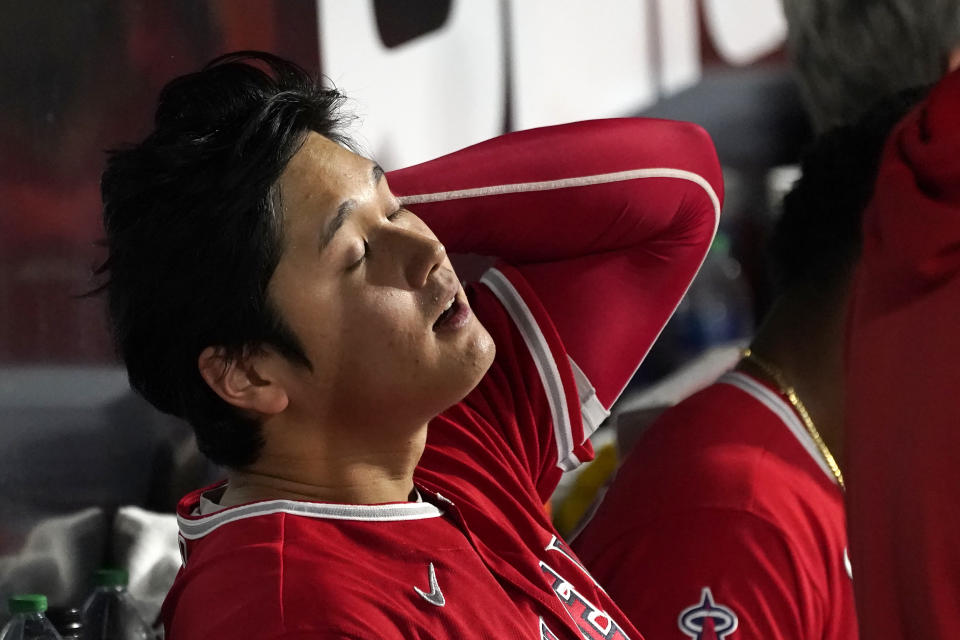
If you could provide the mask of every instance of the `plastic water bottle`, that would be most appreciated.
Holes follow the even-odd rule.
[[[96,588],[82,608],[82,640],[152,640],[154,637],[147,624],[143,621],[127,591],[128,575],[124,569],[101,569],[96,572],[95,577]]]
[[[0,633],[0,640],[62,640],[55,628],[45,615],[47,608],[47,597],[39,594],[14,595],[8,600],[9,610],[13,617]]]
[[[65,606],[65,607],[49,607],[45,615],[57,630],[63,640],[81,640],[82,622],[80,607]]]

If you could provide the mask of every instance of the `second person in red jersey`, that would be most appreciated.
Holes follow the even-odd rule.
[[[882,146],[892,126],[924,93],[913,89],[884,100],[854,125],[837,128],[821,136],[803,160],[802,177],[787,196],[772,239],[772,261],[781,292],[739,365],[710,386],[668,410],[643,434],[624,462],[596,515],[573,544],[589,569],[645,636],[669,639],[759,638],[850,640],[858,635],[844,511],[843,449],[843,366],[845,314],[851,275],[859,254],[861,214],[871,195]]]

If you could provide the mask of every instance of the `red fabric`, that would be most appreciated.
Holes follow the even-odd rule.
[[[253,503],[208,516],[193,515],[200,493],[185,497],[179,511],[188,559],[164,605],[164,623],[173,640],[228,637],[483,638],[640,638],[556,534],[541,505],[559,481],[561,460],[592,457],[580,413],[580,395],[568,357],[576,347],[575,360],[592,375],[600,364],[588,349],[599,347],[622,376],[634,370],[659,328],[625,333],[620,325],[629,321],[644,327],[665,321],[705,254],[715,225],[715,209],[702,184],[686,178],[643,178],[553,191],[462,199],[409,207],[425,219],[451,251],[499,255],[514,264],[502,263],[479,284],[468,289],[474,312],[494,338],[498,351],[491,369],[469,396],[431,421],[427,445],[414,477],[424,496],[443,510],[434,517],[403,521],[332,517],[315,503]],[[682,157],[682,170],[702,165],[718,194],[720,174],[709,138],[691,125],[658,121],[617,121],[576,124],[506,136],[388,177],[395,194],[406,196],[450,190],[462,177],[478,187],[650,167],[661,168]],[[429,603],[413,587],[429,592],[428,571],[431,562],[446,600],[442,608]],[[593,384],[612,399],[626,380],[602,375]],[[574,330],[623,338],[616,350]],[[530,325],[540,334],[542,351],[528,349]],[[529,326],[522,330],[509,310],[520,306]],[[592,146],[607,147],[608,154],[591,153]],[[211,525],[226,517],[233,520],[214,529]],[[600,290],[617,294],[604,302]],[[657,152],[646,144],[666,145]]]
[[[954,638],[960,628],[960,516],[956,500],[960,489],[960,415],[956,403],[960,380],[960,335],[957,320],[960,309],[960,73],[953,73],[941,81],[925,102],[900,123],[887,142],[873,198],[864,215],[864,253],[855,283],[849,322],[847,362],[847,462],[849,531],[862,636],[875,639]]]
[[[695,620],[682,624],[683,611],[702,606],[705,589],[709,589],[713,613],[699,620],[705,630],[713,623],[718,637],[778,639],[856,640],[857,633],[852,584],[844,563],[846,540],[842,492],[782,419],[754,395],[725,381],[738,378],[766,388],[743,374],[731,374],[667,411],[644,435],[624,463],[596,515],[572,545],[588,568],[645,636],[667,640],[693,637]],[[725,613],[738,619],[735,629],[721,627]],[[767,391],[782,412],[792,413],[790,406]]]

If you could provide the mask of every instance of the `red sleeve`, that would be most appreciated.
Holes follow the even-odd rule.
[[[450,252],[494,256],[513,266],[484,280],[523,332],[528,320],[541,323],[535,312],[524,317],[523,307],[542,310],[552,326],[540,333],[556,333],[569,362],[555,362],[557,369],[571,369],[577,389],[563,391],[579,396],[587,436],[599,424],[642,360],[681,298],[705,256],[717,224],[722,195],[722,178],[714,149],[706,133],[696,125],[659,120],[619,119],[569,124],[508,134],[423,164],[389,173],[391,190],[432,228]]]
[[[960,72],[954,72],[933,89],[926,101],[899,124],[886,144],[873,199],[864,214],[864,251],[852,294],[847,347],[847,428],[846,465],[849,539],[862,638],[953,638],[960,627],[960,512],[956,507],[960,478],[957,454],[960,449],[960,414],[956,400],[960,382],[960,332],[956,323],[960,309]]]
[[[612,598],[646,638],[687,639],[708,624],[714,625],[714,636],[704,632],[701,638],[723,638],[736,631],[730,638],[753,638],[769,640],[792,640],[823,637],[825,627],[824,594],[796,562],[796,555],[780,530],[749,512],[698,508],[667,515],[642,529],[634,529],[605,544],[590,565],[591,572],[607,577],[603,584]]]

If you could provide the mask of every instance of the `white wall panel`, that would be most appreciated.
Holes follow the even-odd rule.
[[[787,27],[780,0],[703,0],[706,27],[718,52],[726,62],[732,65],[744,65],[749,64],[779,48],[786,39]]]
[[[392,49],[385,48],[378,35],[372,2],[356,0],[318,0],[319,33],[323,73],[351,98],[348,108],[360,117],[354,127],[354,137],[387,169],[409,165],[499,134],[504,120],[504,82],[500,3],[490,0],[453,1],[450,16],[442,28]]]
[[[659,29],[660,87],[662,96],[670,95],[697,84],[701,77],[701,59],[697,5],[697,0],[656,0]]]
[[[651,103],[657,95],[654,76],[651,72],[652,57],[649,45],[649,15],[645,0],[515,0],[510,3],[512,20],[514,126],[519,129],[589,118],[625,115]]]

